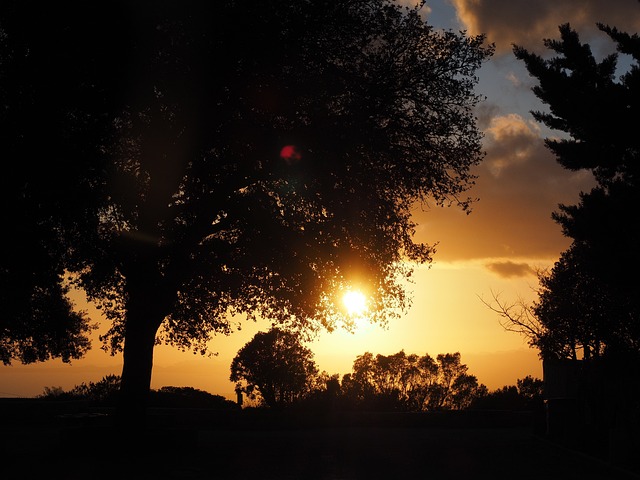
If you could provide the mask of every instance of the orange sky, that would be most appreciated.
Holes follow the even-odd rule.
[[[590,189],[592,182],[587,174],[564,171],[544,147],[543,138],[553,133],[543,130],[533,121],[529,111],[543,108],[531,93],[532,80],[510,52],[510,44],[515,43],[542,53],[542,37],[557,37],[558,24],[569,22],[577,29],[583,41],[591,42],[595,54],[611,53],[611,46],[595,27],[596,22],[609,23],[632,33],[640,30],[640,6],[636,0],[530,2],[457,0],[433,0],[423,11],[436,28],[466,29],[471,33],[485,32],[498,47],[495,57],[480,70],[478,92],[488,97],[478,112],[479,125],[485,133],[486,160],[474,171],[480,176],[470,195],[481,198],[469,216],[454,209],[417,208],[414,217],[418,224],[417,239],[429,243],[439,242],[433,265],[416,271],[413,286],[413,305],[407,315],[391,323],[387,330],[371,326],[352,335],[344,332],[323,335],[309,346],[314,352],[317,365],[329,373],[348,373],[356,356],[366,352],[392,354],[404,349],[406,353],[431,354],[460,352],[462,361],[477,378],[491,389],[513,384],[527,374],[542,378],[542,369],[535,350],[529,348],[523,338],[502,328],[497,315],[489,310],[479,297],[489,300],[493,292],[498,292],[504,300],[535,299],[532,289],[536,286],[535,268],[551,266],[569,243],[550,216],[559,203],[577,204],[579,191]],[[152,386],[189,386],[234,399],[233,386],[228,380],[230,363],[237,352],[258,331],[270,328],[265,324],[244,324],[243,330],[228,337],[218,337],[212,343],[212,349],[219,352],[218,357],[206,358],[161,347],[156,349]],[[83,360],[67,365],[54,361],[39,365],[0,367],[0,396],[32,396],[42,393],[45,386],[59,386],[68,389],[82,382],[97,381],[107,374],[120,374],[122,359],[103,353],[95,341],[93,350]],[[98,320],[98,312],[89,308],[90,314]]]
[[[491,292],[501,292],[506,296],[526,295],[536,280],[533,276],[505,279],[488,270],[481,264],[473,262],[448,263],[436,262],[430,269],[422,268],[415,272],[415,284],[411,286],[414,298],[411,310],[405,317],[394,321],[386,329],[373,325],[368,325],[353,334],[342,331],[322,334],[317,340],[308,344],[314,353],[319,368],[330,373],[349,373],[356,356],[368,351],[373,353],[392,354],[404,349],[406,353],[431,354],[461,352],[462,360],[478,378],[479,382],[493,389],[509,384],[515,384],[516,380],[530,374],[541,378],[542,374],[536,351],[529,348],[521,337],[503,330],[496,315],[483,305],[479,297],[490,298]],[[243,330],[228,337],[217,337],[210,345],[219,355],[208,358],[188,352],[181,352],[169,347],[156,347],[152,388],[167,386],[189,386],[235,399],[233,384],[228,380],[230,363],[237,352],[257,331],[269,329],[267,321],[259,323],[243,323]],[[66,390],[83,382],[96,381],[109,374],[121,374],[121,355],[112,357],[100,350],[97,340],[85,359],[66,364],[56,361],[24,366],[18,364],[0,369],[0,396],[34,396],[42,393],[45,387],[61,387]],[[99,312],[86,304],[92,318],[99,319]],[[83,297],[78,294],[74,296],[80,305]]]

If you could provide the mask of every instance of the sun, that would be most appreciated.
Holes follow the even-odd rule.
[[[367,309],[367,304],[365,295],[361,292],[356,290],[348,290],[343,296],[343,303],[347,311],[350,316],[361,316]]]

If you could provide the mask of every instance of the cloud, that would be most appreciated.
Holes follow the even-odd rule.
[[[507,115],[493,117],[485,131],[488,145],[487,165],[492,174],[496,177],[500,176],[503,169],[512,165],[529,161],[534,153],[545,154],[540,150],[544,147],[540,137],[540,128],[531,120],[526,122],[520,115],[512,113]]]
[[[551,218],[551,213],[557,210],[559,202],[570,205],[579,203],[579,192],[590,190],[594,183],[591,175],[586,172],[573,172],[562,168],[544,144],[541,132],[535,123],[516,114],[496,115],[497,111],[489,107],[481,113],[484,125],[486,158],[473,172],[478,177],[475,185],[468,194],[479,199],[470,214],[466,215],[455,208],[415,209],[414,218],[418,224],[416,240],[431,244],[438,242],[435,260],[446,261],[498,258],[517,260],[537,258],[542,259],[555,258],[570,245],[570,240],[563,236],[560,227]]]
[[[484,131],[489,127],[494,117],[498,116],[500,112],[500,107],[494,103],[485,102],[480,104],[476,108],[475,113],[477,118],[478,124],[478,128]]]
[[[556,203],[575,203],[579,200],[577,194],[581,191],[590,190],[593,185],[592,177],[587,172],[573,172],[562,168],[545,145],[540,128],[532,119],[526,119],[515,113],[494,116],[485,130],[485,145],[486,157],[479,170],[479,175],[485,180],[479,183],[486,198],[509,196],[529,203],[528,211],[534,208],[534,203],[548,204],[551,198],[557,199]]]
[[[486,34],[490,42],[495,42],[498,53],[510,53],[513,44],[521,45],[527,49],[540,52],[544,49],[541,41],[545,38],[558,38],[558,25],[568,23],[579,32],[583,41],[590,42],[597,32],[595,24],[598,22],[617,27],[621,30],[633,33],[640,29],[640,5],[637,0],[556,0],[552,1],[542,0],[533,1],[515,0],[451,0],[461,25],[472,35]]]
[[[506,115],[493,117],[487,130],[495,140],[500,141],[509,137],[520,136],[528,138],[539,138],[539,127],[532,121],[527,122],[519,114],[511,113]]]
[[[506,75],[506,79],[510,82],[513,87],[519,88],[523,86],[523,82],[514,72],[510,72]]]
[[[496,274],[501,277],[505,278],[524,277],[530,275],[536,275],[536,270],[527,263],[518,263],[510,261],[503,261],[501,262],[497,262],[487,263],[485,266],[488,270]]]

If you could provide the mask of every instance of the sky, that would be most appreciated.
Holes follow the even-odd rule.
[[[428,0],[422,11],[427,21],[437,29],[465,30],[470,35],[484,34],[496,47],[496,54],[479,70],[477,92],[486,97],[475,113],[484,136],[485,159],[473,172],[479,177],[468,195],[480,198],[468,215],[455,208],[431,208],[417,205],[412,216],[417,225],[416,241],[437,245],[432,265],[418,267],[408,288],[413,300],[407,314],[386,326],[363,325],[353,334],[341,331],[323,334],[309,344],[319,369],[331,374],[349,374],[356,357],[366,352],[387,355],[400,352],[432,355],[460,352],[462,361],[479,381],[491,390],[516,383],[517,379],[530,375],[542,379],[542,366],[536,350],[528,346],[526,339],[501,327],[499,316],[484,304],[497,295],[503,302],[535,301],[536,269],[551,267],[570,243],[550,217],[559,204],[576,204],[580,193],[594,186],[590,173],[564,171],[544,146],[543,138],[557,135],[534,121],[530,110],[545,110],[530,90],[535,83],[512,53],[512,44],[546,55],[543,38],[558,38],[558,26],[568,22],[591,47],[597,58],[613,52],[613,45],[596,26],[597,21],[631,33],[640,32],[640,1],[631,0]],[[269,322],[242,323],[242,330],[226,336],[216,336],[209,346],[218,355],[206,357],[161,346],[155,350],[152,389],[167,386],[187,386],[235,399],[234,386],[228,379],[230,364],[236,354],[258,331],[267,331]],[[60,387],[67,390],[80,383],[97,382],[106,375],[121,373],[122,359],[101,351],[96,332],[94,346],[84,359],[65,364],[57,360],[40,364],[0,367],[0,397],[29,397],[41,394],[46,387]],[[74,292],[74,302],[98,322],[101,314],[86,302],[81,292]],[[401,0],[401,4],[414,5],[414,0]]]

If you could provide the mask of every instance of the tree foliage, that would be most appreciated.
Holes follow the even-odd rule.
[[[93,402],[115,404],[117,395],[119,391],[121,378],[117,375],[107,375],[97,382],[80,383],[68,391],[63,390],[61,387],[45,387],[44,392],[38,398],[49,400],[85,400]]]
[[[436,360],[427,354],[420,356],[413,354],[407,354],[402,350],[395,354],[387,356],[366,352],[355,359],[353,366],[352,373],[344,375],[342,382],[342,394],[346,401],[358,408],[373,408],[378,409],[412,411],[459,410],[467,408],[471,403],[474,397],[486,387],[479,385],[476,377],[467,373],[468,367],[461,363],[460,353],[437,355]]]
[[[67,241],[74,242],[75,234],[92,229],[82,211],[91,208],[92,193],[100,189],[95,178],[101,167],[91,131],[106,124],[97,114],[108,102],[104,82],[91,86],[97,80],[121,73],[114,62],[101,62],[102,51],[91,41],[102,36],[113,39],[105,30],[115,11],[107,12],[98,26],[95,17],[71,26],[64,18],[69,13],[48,5],[36,9],[28,2],[23,3],[10,1],[0,4],[0,128],[2,132],[0,155],[8,168],[0,180],[1,209],[6,226],[0,264],[0,299],[4,308],[0,323],[0,360],[7,366],[14,360],[31,363],[60,357],[65,362],[82,357],[90,347],[89,336],[92,326],[85,312],[76,310],[67,296],[70,286],[65,280],[62,223],[73,219],[76,230],[67,222]]]
[[[457,205],[467,211],[471,200],[462,195],[475,181],[470,169],[484,157],[472,108],[482,99],[474,92],[475,72],[492,51],[481,36],[435,30],[423,21],[416,10],[402,8],[390,0],[224,2],[110,2],[95,15],[96,4],[33,5],[22,1],[4,1],[0,14],[2,68],[7,87],[2,89],[2,124],[12,140],[3,145],[3,159],[18,168],[1,195],[18,231],[0,270],[7,303],[16,302],[2,335],[3,360],[35,361],[54,356],[77,358],[88,348],[88,319],[71,312],[60,285],[63,278],[85,291],[111,324],[102,339],[105,350],[123,353],[122,398],[132,416],[142,411],[149,391],[154,345],[159,342],[204,353],[213,335],[231,333],[234,318],[267,318],[302,329],[336,328],[341,317],[333,297],[342,285],[360,283],[370,296],[373,316],[382,323],[409,305],[400,281],[411,273],[411,262],[430,262],[434,247],[414,241],[410,210],[416,202]],[[32,331],[56,331],[68,351],[48,344],[31,354]],[[37,309],[36,301],[60,303],[58,310]],[[57,310],[65,320],[52,328]]]
[[[640,198],[639,179],[640,141],[634,129],[640,114],[640,38],[601,24],[597,26],[614,41],[619,52],[631,59],[630,69],[619,75],[617,54],[611,54],[598,61],[587,44],[581,43],[578,33],[567,24],[560,25],[560,40],[544,39],[544,44],[555,56],[546,59],[519,46],[514,47],[514,54],[539,83],[532,90],[548,110],[532,112],[535,119],[561,134],[545,141],[561,166],[571,170],[586,170],[593,174],[597,185],[589,192],[581,192],[578,205],[561,205],[551,216],[573,242],[550,271],[539,273],[539,300],[532,305],[498,303],[494,309],[504,317],[509,327],[526,335],[544,359],[590,359],[604,356],[638,357],[640,353],[640,305],[635,285],[623,271],[635,271],[640,265],[640,229],[634,219],[634,208]]]
[[[156,390],[152,389],[151,392],[150,405],[155,407],[170,408],[196,408],[200,409],[205,408],[210,409],[233,410],[240,408],[237,404],[220,395],[210,393],[196,388],[189,387],[164,386]]]
[[[236,383],[238,390],[246,394],[252,399],[259,398],[268,406],[274,408],[290,405],[306,396],[313,390],[319,371],[313,359],[313,354],[311,350],[303,346],[298,335],[292,332],[273,327],[267,332],[258,332],[238,353],[232,362],[230,380]]]
[[[611,334],[612,323],[609,314],[615,306],[607,295],[607,288],[584,264],[584,258],[578,252],[575,244],[561,254],[559,259],[550,270],[538,271],[538,286],[536,290],[539,299],[531,304],[521,300],[509,304],[494,293],[491,301],[483,301],[487,306],[502,317],[501,324],[506,330],[515,332],[525,337],[530,345],[538,350],[541,358],[551,360],[589,358],[601,356]]]
[[[111,407],[117,404],[117,399],[120,388],[121,377],[117,375],[107,375],[97,382],[83,382],[66,391],[61,387],[45,387],[43,393],[36,398],[44,400],[56,400],[89,402],[93,405],[107,406]],[[215,395],[192,387],[184,387],[164,386],[156,390],[152,388],[151,392],[150,405],[155,407],[186,408],[208,408],[233,409],[238,408],[236,404],[219,395]]]

